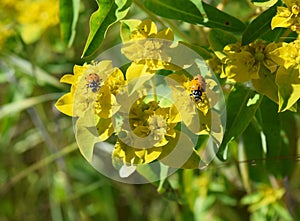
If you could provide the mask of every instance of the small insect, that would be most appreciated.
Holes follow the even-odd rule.
[[[86,85],[88,90],[89,87],[92,91],[93,92],[95,93],[96,92],[100,89],[100,81],[101,81],[98,75],[94,73],[89,74],[86,78],[87,83]]]
[[[190,82],[191,93],[190,95],[194,101],[198,102],[199,100],[202,101],[202,94],[205,90],[206,88],[206,84],[204,78],[200,75],[198,75],[194,77]]]

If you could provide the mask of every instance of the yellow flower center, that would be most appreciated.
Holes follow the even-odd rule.
[[[167,123],[163,116],[159,115],[152,115],[154,116],[150,116],[148,120],[149,128],[153,137],[153,138],[155,141],[159,141],[163,138],[167,131]]]
[[[255,54],[255,60],[258,61],[263,61],[265,58],[264,54],[261,52],[259,52]]]
[[[161,56],[161,52],[162,52],[160,48],[161,48],[163,44],[157,40],[147,40],[144,44],[144,49],[143,57],[147,58],[148,57],[152,59],[155,59],[160,60]]]

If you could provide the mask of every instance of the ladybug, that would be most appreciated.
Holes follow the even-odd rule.
[[[205,91],[206,85],[204,78],[200,75],[199,74],[195,76],[190,82],[191,93],[190,95],[194,101],[198,102],[199,100],[202,101],[202,99],[201,97],[203,92]]]
[[[92,91],[93,92],[95,93],[96,92],[100,89],[100,79],[98,75],[94,73],[89,74],[86,78],[87,84],[86,84],[87,86],[87,90],[89,87]]]

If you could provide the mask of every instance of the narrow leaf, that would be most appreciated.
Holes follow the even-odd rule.
[[[279,1],[277,0],[251,0],[251,1],[255,6],[262,7],[270,7],[274,5]]]
[[[145,0],[145,7],[154,13],[160,16],[172,19],[181,20],[190,23],[194,24],[198,24],[213,28],[218,28],[229,31],[236,32],[242,32],[245,28],[245,24],[240,21],[232,16],[227,14],[208,4],[203,2],[202,3],[200,10],[196,5],[189,1],[183,0]],[[204,10],[206,14],[201,13],[202,10]]]
[[[230,141],[235,139],[239,137],[247,127],[253,118],[257,109],[259,106],[262,99],[262,96],[249,89],[242,85],[237,84],[233,89],[229,95],[227,103],[227,120],[225,133],[221,144],[218,151],[217,155],[220,160],[225,160],[227,157],[225,153],[227,152],[227,145]]]
[[[78,0],[71,0],[73,1],[67,0],[60,0],[60,21],[61,37],[64,43],[66,43],[69,48],[72,44],[75,37],[76,32],[75,28],[78,20],[79,12],[79,5],[80,1]]]
[[[215,29],[214,29],[209,32],[208,39],[210,46],[216,53],[216,51],[220,51],[222,52],[224,47],[229,44],[236,43],[237,41],[236,37],[233,35],[227,32],[225,32],[221,30]]]
[[[245,161],[246,160],[250,162],[246,165],[248,166],[250,180],[259,182],[266,181],[267,181],[268,178],[265,170],[264,161],[260,160],[265,157],[263,152],[263,148],[261,136],[261,131],[260,127],[257,122],[253,120],[249,125],[242,135],[243,145],[246,157]]]
[[[248,25],[243,34],[242,39],[242,45],[245,45],[250,43],[263,35],[269,31],[271,31],[271,22],[272,18],[276,15],[276,5],[273,6],[261,14]]]
[[[266,160],[267,170],[273,174],[280,174],[280,171],[282,168],[276,159],[280,155],[282,148],[281,137],[280,133],[281,129],[280,122],[280,117],[278,112],[277,111],[277,105],[266,97],[264,97],[260,107],[259,112],[261,116],[261,123],[264,135],[265,135],[266,139],[267,150],[266,151],[266,158],[270,160]]]
[[[127,14],[130,5],[125,3],[120,4],[120,1],[116,2],[112,0],[97,0],[98,5],[99,7],[97,11],[93,13],[90,19],[90,31],[85,47],[83,51],[82,57],[84,57],[92,55],[98,49],[104,38],[108,29],[112,26],[111,25],[115,23],[121,19]],[[124,9],[125,6],[128,7],[127,9]],[[115,4],[119,2],[119,5]]]
[[[41,103],[52,100],[56,100],[62,94],[57,93],[53,93],[51,94],[47,94],[35,97],[32,97],[20,100],[1,106],[0,111],[0,119],[1,119],[10,114],[14,114],[22,111],[28,108],[38,104]]]

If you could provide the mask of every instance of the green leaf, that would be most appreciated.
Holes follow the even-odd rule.
[[[294,113],[290,111],[286,111],[286,112],[280,114],[281,135],[282,149],[280,153],[280,164],[283,165],[282,170],[282,176],[290,176],[292,173],[297,163],[296,161],[298,160],[298,156],[296,155],[298,146],[296,137],[299,137],[299,129],[297,125],[296,117]]]
[[[236,32],[240,33],[243,32],[246,27],[245,24],[238,19],[204,2],[202,2],[203,7],[206,13],[208,21],[204,25],[208,27],[215,28],[219,28],[229,32]]]
[[[282,219],[280,220],[291,221],[295,220],[293,218],[286,207],[281,205],[280,202],[276,202],[272,204],[272,208],[277,212],[275,213]]]
[[[215,29],[214,29],[209,32],[208,39],[210,46],[214,51],[220,51],[222,52],[224,47],[229,44],[236,43],[237,41],[236,37],[230,33],[221,30]]]
[[[160,179],[159,178],[157,171],[156,172],[155,168],[151,167],[151,164],[137,164],[137,169],[136,167],[137,172],[141,175],[147,180],[150,182],[156,181]]]
[[[266,157],[267,159],[266,163],[268,171],[272,173],[273,174],[279,174],[282,168],[276,159],[280,155],[282,148],[280,132],[281,130],[279,114],[277,111],[277,105],[266,97],[264,97],[260,107],[259,111],[261,118],[261,123],[264,135],[265,135],[266,141]]]
[[[274,5],[274,6],[265,11],[256,18],[248,25],[243,34],[242,39],[242,45],[244,45],[248,44],[252,42],[266,33],[271,30],[271,22],[272,18],[276,15],[276,5]]]
[[[236,32],[242,32],[245,28],[245,24],[240,21],[232,16],[225,13],[206,3],[202,2],[202,7],[197,6],[190,1],[182,0],[145,0],[145,7],[154,13],[160,16],[172,19],[179,20],[194,24],[198,24],[213,28],[218,28],[229,31]],[[202,10],[206,13],[204,15]]]
[[[212,58],[212,56],[209,50],[203,47],[185,42],[179,41],[179,43],[185,46],[186,46],[194,51],[201,56],[204,60],[208,60],[208,59]]]
[[[277,111],[281,112],[285,111],[291,108],[297,102],[300,97],[300,85],[299,70],[292,67],[288,69],[286,69],[282,66],[280,66],[277,72],[276,79],[276,83],[278,86],[279,106],[279,110]]]
[[[262,7],[271,7],[277,3],[279,1],[277,0],[251,0],[251,1],[255,6]]]
[[[244,148],[245,158],[244,160],[248,160],[246,161],[250,163],[240,163],[242,164],[246,164],[248,168],[250,180],[259,182],[266,181],[268,178],[265,171],[264,162],[265,161],[261,160],[265,158],[263,150],[261,129],[260,126],[256,120],[253,120],[249,125],[242,135],[242,137],[243,145],[239,145]]]
[[[167,190],[164,188],[164,184],[168,176],[169,167],[161,163],[160,164],[160,176],[158,188],[157,187],[157,192],[161,194],[165,192]]]
[[[227,120],[225,133],[221,144],[218,151],[217,155],[220,160],[224,160],[228,157],[226,156],[227,150],[227,143],[239,137],[247,127],[253,118],[257,109],[259,106],[262,99],[262,96],[249,89],[242,85],[236,84],[229,95],[227,103]]]
[[[90,19],[90,31],[85,47],[83,51],[82,57],[86,57],[92,55],[98,48],[102,42],[105,36],[107,31],[111,26],[111,25],[115,23],[121,19],[127,14],[131,1],[127,0],[120,1],[106,0],[97,0],[98,5],[99,7],[97,11],[93,13]]]
[[[78,0],[71,0],[73,1],[67,0],[60,0],[60,21],[61,37],[64,43],[66,43],[69,48],[72,44],[74,40],[76,32],[75,28],[78,20],[79,12],[79,7],[80,1]]]

